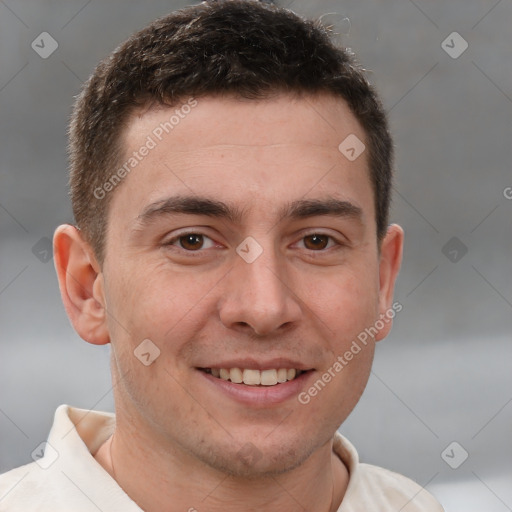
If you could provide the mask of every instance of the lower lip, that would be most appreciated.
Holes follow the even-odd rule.
[[[306,371],[291,381],[271,386],[253,386],[235,383],[215,377],[201,370],[197,370],[208,382],[222,392],[239,402],[245,405],[258,405],[265,406],[282,403],[299,394],[301,390],[305,388],[307,380],[313,375],[314,371]]]

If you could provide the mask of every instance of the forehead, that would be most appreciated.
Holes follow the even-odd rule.
[[[356,160],[350,160],[339,148],[346,140],[359,141],[362,148],[365,140],[364,131],[343,100],[330,96],[298,97],[281,96],[264,100],[244,100],[222,97],[210,97],[187,101],[172,107],[160,107],[134,113],[123,134],[122,141],[125,152],[121,165],[131,162],[127,175],[112,199],[117,211],[132,216],[150,203],[177,194],[212,196],[231,202],[242,201],[244,211],[257,210],[265,201],[265,211],[269,216],[274,204],[278,212],[280,203],[327,194],[358,203],[368,203],[365,208],[371,208],[372,194],[365,150]]]
[[[132,115],[123,138],[126,143],[134,142],[141,137],[152,134],[156,141],[169,145],[195,149],[223,144],[251,146],[255,147],[279,144],[302,144],[328,148],[337,147],[348,134],[356,134],[361,140],[365,138],[364,131],[344,100],[327,94],[298,97],[282,94],[269,99],[249,100],[227,96],[205,97],[186,100],[172,107],[158,106],[136,110]]]

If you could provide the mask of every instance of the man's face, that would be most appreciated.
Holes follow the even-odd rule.
[[[332,438],[333,433],[353,409],[367,383],[374,351],[372,339],[306,404],[298,400],[350,348],[357,335],[373,324],[386,309],[380,289],[375,213],[366,152],[351,162],[337,148],[350,133],[365,141],[364,131],[342,101],[329,97],[295,99],[283,96],[266,101],[202,98],[167,134],[156,129],[173,115],[176,108],[153,109],[133,116],[123,137],[127,160],[152,138],[156,144],[115,189],[110,207],[103,274],[109,331],[113,348],[113,366],[118,424],[129,421],[141,437],[156,439],[160,445],[217,468],[242,474],[282,471],[296,466]],[[281,372],[245,372],[245,380],[261,378],[271,384],[293,369],[304,372],[291,381],[270,385],[248,385],[216,377],[222,368],[230,370],[229,377],[238,382],[241,374],[235,370],[277,370]],[[145,339],[145,362],[159,354],[148,367],[133,353]],[[224,207],[205,205],[202,201],[223,202]]]

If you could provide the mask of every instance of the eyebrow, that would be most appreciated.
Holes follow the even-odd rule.
[[[230,220],[235,223],[241,220],[243,212],[237,208],[228,205],[220,201],[204,197],[190,196],[174,196],[158,201],[147,206],[137,218],[137,222],[142,226],[146,226],[158,218],[164,216],[176,214],[200,215]]]
[[[348,201],[331,198],[324,199],[298,200],[283,207],[279,215],[279,219],[291,218],[296,220],[316,216],[333,216],[338,217],[353,218],[358,220],[362,220],[363,214],[362,208]]]
[[[178,214],[199,215],[229,220],[234,223],[240,222],[243,216],[243,210],[220,201],[204,197],[190,196],[175,196],[158,201],[147,206],[137,218],[137,224],[141,227],[148,226],[157,219],[169,215]],[[296,200],[281,208],[278,216],[279,222],[285,219],[297,220],[315,216],[332,216],[344,218],[351,218],[361,221],[363,216],[362,208],[348,201],[330,197],[323,199]]]

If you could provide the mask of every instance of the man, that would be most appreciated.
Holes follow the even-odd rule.
[[[381,468],[359,463],[355,448],[336,431],[357,403],[369,378],[375,343],[387,335],[400,304],[393,301],[393,288],[401,262],[403,230],[388,223],[393,148],[382,106],[350,54],[332,45],[324,29],[285,10],[251,1],[207,2],[173,13],[134,35],[98,66],[75,103],[70,132],[72,201],[77,226],[61,225],[54,235],[55,262],[64,306],[78,334],[91,344],[112,344],[111,361],[116,415],[60,406],[42,459],[0,477],[0,509],[8,511],[254,511],[442,511],[433,497],[411,480]]]

